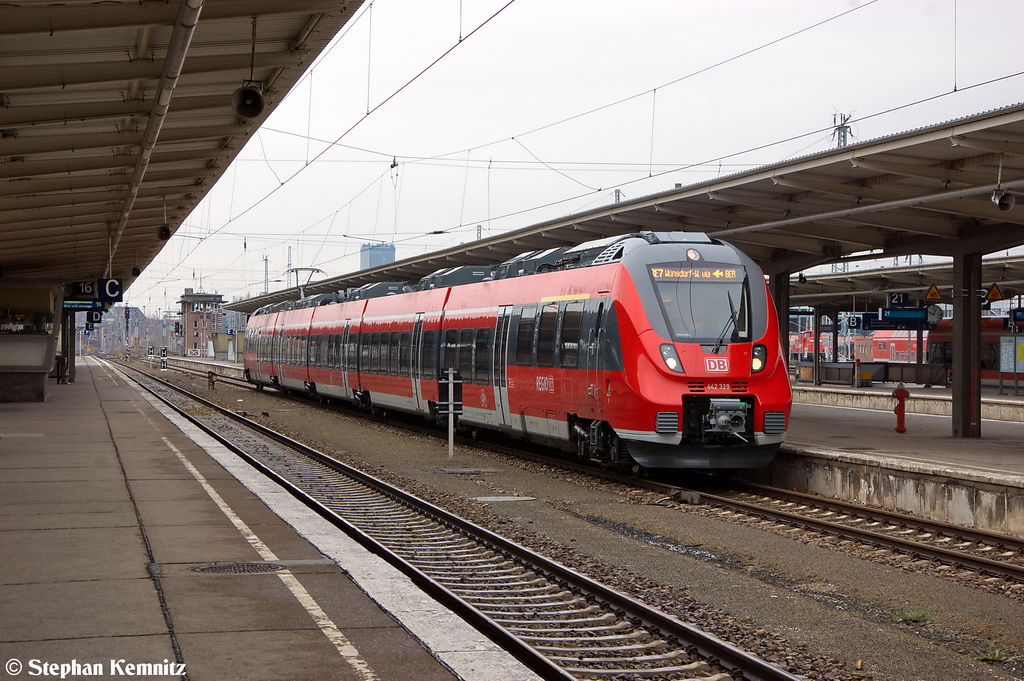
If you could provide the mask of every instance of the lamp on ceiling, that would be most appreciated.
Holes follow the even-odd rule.
[[[244,82],[242,87],[234,92],[231,99],[232,108],[238,115],[244,118],[254,118],[260,115],[264,108],[263,85],[261,81],[256,81],[254,77],[257,15],[253,14],[252,19],[252,33],[250,79]]]

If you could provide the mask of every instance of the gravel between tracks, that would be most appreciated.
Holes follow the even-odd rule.
[[[1008,679],[1024,677],[1024,664],[1015,659],[982,661],[977,658],[1016,658],[1024,648],[1024,605],[1000,593],[1004,584],[959,583],[931,570],[906,569],[906,560],[881,555],[882,563],[864,560],[824,542],[798,532],[766,531],[750,522],[725,522],[707,509],[655,504],[657,495],[459,445],[449,460],[446,443],[287,399],[276,393],[222,387],[209,392],[202,380],[172,374],[168,375],[188,388],[290,435],[558,561],[809,678],[827,680],[872,679],[876,681]],[[477,497],[529,497],[533,500],[480,502]]]

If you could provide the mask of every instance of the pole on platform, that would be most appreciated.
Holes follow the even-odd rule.
[[[453,459],[454,455],[454,385],[454,376],[455,372],[454,368],[448,368],[446,372],[448,380],[448,393],[447,397],[448,403],[448,455],[449,459]]]

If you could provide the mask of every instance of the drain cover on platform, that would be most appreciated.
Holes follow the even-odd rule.
[[[232,574],[261,573],[276,572],[285,569],[285,566],[271,563],[226,563],[201,566],[191,568],[192,571],[205,573]]]

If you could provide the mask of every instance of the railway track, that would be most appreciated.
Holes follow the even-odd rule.
[[[399,569],[547,679],[593,679],[630,678],[723,681],[742,677],[751,681],[794,681],[799,678],[742,650],[618,592],[277,433],[170,384],[135,370],[138,383],[289,489],[298,498]]]
[[[708,505],[722,510],[725,517],[740,516],[821,533],[907,556],[917,561],[929,561],[959,570],[971,571],[988,578],[1002,579],[1024,584],[1024,540],[1017,538],[840,501],[768,487],[737,483],[734,489],[711,493],[597,468],[583,463],[525,450],[520,447],[481,442],[470,438],[459,438],[463,443],[632,486],[657,492],[682,503]],[[416,425],[393,423],[420,433],[441,437],[437,431]],[[247,382],[231,381],[241,386],[252,387]]]

